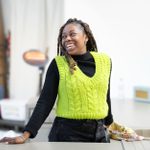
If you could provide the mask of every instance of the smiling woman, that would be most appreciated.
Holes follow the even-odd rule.
[[[76,64],[76,62],[72,59],[71,55],[80,55],[85,53],[88,51],[96,51],[97,53],[97,47],[96,42],[94,38],[93,34],[88,24],[79,20],[73,19],[75,20],[70,19],[60,28],[60,32],[58,38],[58,44],[59,44],[57,49],[57,53],[65,55],[66,58],[70,67],[70,71],[73,72],[74,69],[73,69]]]
[[[87,49],[86,51],[86,44],[88,40],[88,38],[85,33],[82,27],[80,26],[82,25],[73,24],[69,24],[67,25],[66,25],[63,31],[62,36],[62,43],[63,47],[67,50],[68,54],[73,55],[80,55],[86,53]]]
[[[106,129],[113,121],[113,117],[111,112],[110,87],[111,59],[106,54],[97,52],[97,47],[95,39],[90,28],[88,24],[80,20],[76,19],[69,19],[60,29],[58,37],[57,50],[59,56],[56,56],[52,61],[47,71],[45,82],[42,91],[35,108],[30,119],[25,128],[23,135],[18,137],[12,138],[3,138],[0,142],[17,143],[23,143],[29,138],[34,138],[43,123],[51,111],[53,107],[57,97],[56,117],[53,123],[53,125],[49,134],[49,141],[54,142],[109,142]]]

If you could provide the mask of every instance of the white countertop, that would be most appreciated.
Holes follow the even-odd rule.
[[[70,142],[72,143],[62,142],[52,142],[54,143],[46,142],[42,142],[34,143],[36,142],[22,144],[16,145],[14,145],[0,144],[0,150],[43,150],[41,149],[46,150],[149,150],[150,148],[150,141],[146,141],[130,142],[123,142],[115,141],[111,143],[76,143]]]

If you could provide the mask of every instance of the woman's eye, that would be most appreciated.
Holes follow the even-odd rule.
[[[66,35],[62,35],[62,39],[65,39],[66,37]]]
[[[70,36],[72,37],[76,36],[76,33],[71,33]]]
[[[77,33],[71,33],[67,35],[62,35],[62,39],[66,39],[68,37],[66,36],[72,37],[76,36]]]

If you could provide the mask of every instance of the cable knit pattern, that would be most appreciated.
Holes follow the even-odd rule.
[[[76,69],[73,74],[70,73],[68,65],[64,56],[59,56],[55,57],[58,68],[60,77],[58,92],[58,96],[57,107],[56,112],[57,116],[66,118],[75,119],[101,119],[106,117],[108,112],[108,106],[106,100],[107,93],[109,81],[110,71],[110,59],[106,54],[94,52],[91,52],[95,62],[95,74],[91,77],[89,77],[82,72],[78,66],[76,66]]]

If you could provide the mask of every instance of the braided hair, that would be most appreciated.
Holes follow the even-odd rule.
[[[57,55],[64,55],[68,63],[70,70],[70,71],[72,75],[75,69],[76,64],[75,60],[71,57],[63,46],[62,43],[62,33],[66,25],[71,24],[76,24],[80,25],[83,29],[83,30],[87,36],[88,38],[88,40],[86,44],[87,51],[96,51],[97,53],[97,45],[95,39],[91,30],[88,24],[82,21],[75,18],[74,19],[70,18],[72,19],[68,19],[66,23],[60,28],[58,37],[57,48]]]

